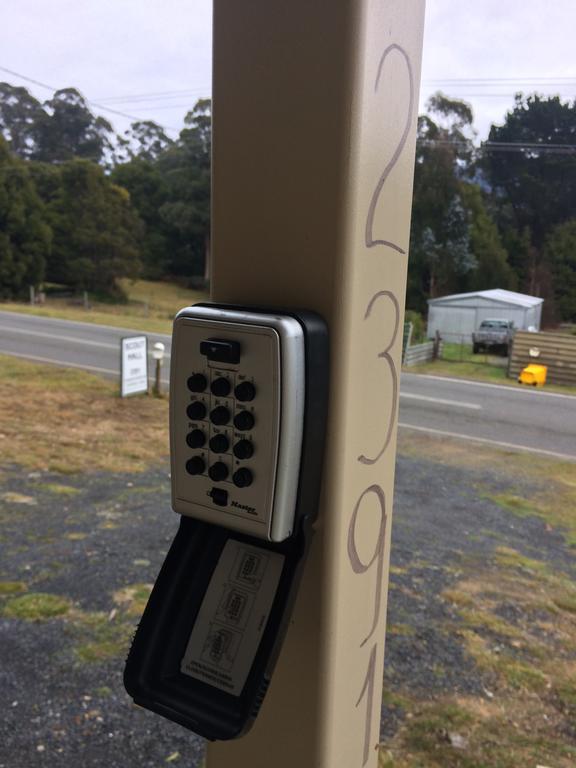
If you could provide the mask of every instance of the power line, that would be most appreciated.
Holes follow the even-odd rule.
[[[0,70],[11,75],[27,82],[29,82],[54,93],[60,89],[54,87],[42,82],[21,74],[3,66],[0,66]],[[145,121],[145,118],[138,117],[109,107],[104,106],[91,100],[85,99],[86,103],[95,108],[104,111],[135,121]],[[180,129],[169,126],[161,126],[166,130],[175,131],[173,132],[179,133]]]
[[[576,81],[576,76],[543,76],[541,77],[524,77],[518,78],[496,77],[491,78],[487,77],[479,78],[431,78],[423,81],[430,84],[437,83],[447,83],[454,84],[463,83],[468,84],[477,83],[479,84],[488,83],[492,84],[497,83],[524,83],[557,82]]]
[[[465,99],[492,98],[500,98],[513,99],[517,92],[493,93],[460,93],[456,92],[452,98]],[[557,94],[544,94],[550,96]],[[576,83],[574,87],[576,88]]]
[[[97,100],[101,103],[105,102],[114,104],[121,103],[134,103],[146,101],[159,101],[182,98],[186,96],[192,96],[203,93],[206,94],[210,93],[210,88],[206,86],[199,86],[195,88],[175,91],[159,92],[144,94],[138,94],[100,98]]]
[[[417,144],[421,146],[447,146],[467,148],[471,149],[476,152],[480,151],[495,152],[537,152],[540,154],[576,154],[576,144],[561,144],[530,142],[502,142],[486,141],[481,143],[479,147],[472,146],[466,142],[453,141],[446,139],[418,139]]]

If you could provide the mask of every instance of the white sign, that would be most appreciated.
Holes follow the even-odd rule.
[[[124,397],[135,394],[144,393],[148,391],[147,339],[146,336],[137,336],[133,337],[126,337],[121,339],[121,396]]]

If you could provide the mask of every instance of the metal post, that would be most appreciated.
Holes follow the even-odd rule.
[[[208,745],[207,768],[357,768],[377,765],[378,752],[398,396],[424,5],[424,0],[290,0],[215,0],[214,35],[214,113],[212,297],[219,302],[310,308],[321,313],[330,325],[332,354],[330,416],[319,522],[289,632],[263,708],[251,733],[238,741]]]

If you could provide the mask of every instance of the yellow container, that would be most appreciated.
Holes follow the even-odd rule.
[[[518,379],[518,383],[535,386],[542,386],[546,383],[547,370],[547,366],[542,365],[530,364],[521,371]]]

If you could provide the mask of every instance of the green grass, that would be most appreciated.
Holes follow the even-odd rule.
[[[81,493],[79,489],[72,486],[62,484],[58,483],[39,483],[34,486],[38,489],[47,491],[52,494],[66,496],[72,496]]]
[[[103,470],[118,471],[140,471],[168,455],[168,419],[166,399],[145,396],[125,399],[119,397],[117,384],[80,370],[40,364],[0,355],[0,425],[2,458],[4,462],[17,464],[28,469],[59,472],[65,474]],[[64,497],[72,496],[79,492],[76,488],[63,482],[37,484],[39,489]],[[4,502],[37,505],[35,498],[13,493],[0,494]],[[42,403],[42,418],[38,418],[37,409],[31,408],[30,403]]]
[[[26,591],[27,588],[25,582],[15,581],[0,581],[0,597],[2,596],[11,595]]]
[[[540,512],[535,504],[519,496],[512,494],[493,494],[485,496],[500,506],[500,507],[521,517],[530,516],[538,516]]]
[[[8,600],[3,607],[2,614],[7,618],[12,618],[30,621],[39,621],[61,616],[69,612],[72,606],[71,602],[69,599],[56,595],[44,593],[29,593],[19,597],[15,597]]]
[[[465,357],[461,363],[457,358],[439,360],[415,366],[402,368],[408,373],[440,376],[499,384],[516,388],[526,388],[525,386],[518,384],[516,380],[508,377],[506,367],[470,360]],[[566,386],[546,384],[543,388],[545,391],[571,395],[576,395],[576,386]]]
[[[208,299],[208,293],[192,290],[170,283],[140,280],[134,281],[125,279],[119,282],[129,298],[126,303],[117,303],[91,302],[90,309],[70,304],[67,300],[57,299],[47,299],[46,305],[32,305],[14,302],[0,302],[0,310],[10,311],[40,316],[122,327],[153,333],[171,334],[172,320],[177,311],[186,306]]]

